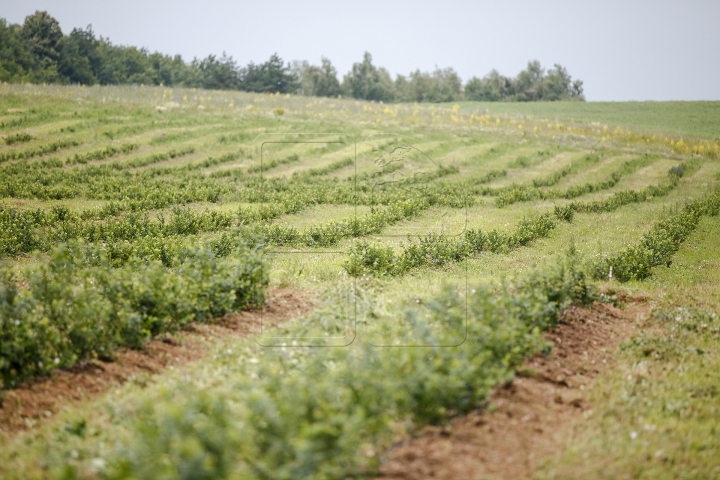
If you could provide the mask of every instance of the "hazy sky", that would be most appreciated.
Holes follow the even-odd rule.
[[[342,77],[367,49],[376,63],[394,74],[452,66],[465,81],[473,76],[482,76],[494,68],[506,75],[514,76],[532,59],[538,59],[546,68],[558,63],[566,67],[572,76],[584,81],[586,97],[589,101],[632,100],[720,100],[720,0],[580,1],[421,1],[314,1],[130,0],[108,2],[100,0],[0,0],[0,15],[12,23],[19,23],[36,10],[46,10],[58,20],[64,33],[91,23],[96,34],[107,37],[115,44],[135,45],[169,54],[181,54],[186,61],[225,51],[243,65],[250,61],[263,62],[275,51],[286,61],[306,59],[319,65],[321,55],[330,58]]]

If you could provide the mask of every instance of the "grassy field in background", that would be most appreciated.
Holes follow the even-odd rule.
[[[675,219],[689,203],[706,199],[720,188],[720,102],[532,103],[519,104],[466,102],[446,105],[387,105],[353,100],[146,87],[79,87],[0,85],[0,137],[6,139],[0,149],[0,255],[15,284],[32,285],[32,271],[45,269],[62,242],[108,257],[102,268],[90,262],[78,267],[79,286],[106,275],[158,275],[152,302],[143,296],[137,305],[161,305],[159,285],[183,271],[179,285],[198,285],[196,312],[210,317],[247,308],[247,302],[214,311],[226,282],[219,272],[226,261],[250,262],[247,252],[231,253],[238,244],[261,252],[267,265],[267,288],[315,292],[318,309],[282,327],[283,339],[268,331],[237,343],[218,341],[212,356],[178,371],[161,372],[141,388],[132,382],[25,433],[0,432],[0,476],[7,478],[152,478],[160,474],[174,478],[250,478],[296,478],[310,466],[323,470],[319,478],[372,475],[380,456],[358,454],[391,445],[391,427],[439,423],[436,410],[472,411],[487,392],[478,387],[476,404],[450,409],[441,398],[410,408],[411,398],[393,399],[391,418],[356,391],[360,412],[333,381],[349,374],[366,391],[391,392],[453,378],[453,362],[469,362],[488,387],[514,375],[514,362],[545,347],[522,327],[497,327],[497,342],[516,360],[477,366],[487,351],[414,349],[437,353],[438,377],[415,376],[378,364],[396,362],[413,372],[421,353],[376,353],[367,345],[462,341],[463,324],[443,324],[443,315],[454,319],[463,300],[487,291],[508,302],[497,285],[556,268],[570,251],[575,268],[586,271],[600,290],[648,296],[656,308],[651,327],[616,354],[619,368],[597,386],[595,415],[583,425],[582,439],[539,473],[569,478],[681,478],[711,478],[718,474],[717,373],[720,296],[720,250],[717,246],[718,217],[708,214],[670,249],[649,276],[622,283],[601,274],[600,264],[641,243],[661,222]],[[161,332],[158,318],[176,330],[183,327],[171,305],[137,317],[147,331],[143,341]],[[272,405],[270,391],[279,398],[294,384],[298,405],[312,405],[306,418]],[[10,345],[18,311],[3,307],[3,341]],[[517,310],[550,311],[558,306],[538,294]],[[217,283],[204,285],[190,265],[202,257]],[[346,349],[285,350],[298,343],[310,346],[350,346]],[[373,360],[347,372],[336,365],[367,358]],[[676,310],[700,329],[676,327]],[[659,355],[647,360],[641,342],[653,342]],[[92,344],[72,361],[99,357]],[[489,295],[476,300],[488,312],[497,307]],[[247,465],[248,457],[265,463],[255,471]],[[644,429],[642,446],[629,433]],[[224,398],[232,415],[212,401]],[[478,313],[471,326],[490,320]],[[642,261],[625,255],[633,268]],[[165,461],[153,463],[146,451]],[[243,437],[247,427],[257,441]],[[80,434],[67,425],[83,425]]]
[[[460,102],[463,110],[472,111],[479,109],[486,109],[492,114],[500,114],[512,116],[520,115],[563,122],[579,122],[586,123],[599,122],[613,127],[619,126],[649,133],[661,133],[681,137],[697,137],[717,140],[720,136],[720,102],[651,102],[526,102],[522,103],[486,102]],[[453,104],[443,104],[451,108]]]

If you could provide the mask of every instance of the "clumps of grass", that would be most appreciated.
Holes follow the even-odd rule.
[[[685,240],[695,229],[703,216],[717,216],[720,211],[720,193],[716,193],[703,200],[696,200],[686,205],[676,214],[657,223],[650,232],[646,234],[638,245],[632,246],[613,256],[606,258],[595,264],[592,270],[593,276],[598,279],[615,279],[622,282],[633,280],[644,280],[652,275],[653,268],[661,265],[670,266],[672,257],[677,251]]]
[[[24,132],[23,132],[8,136],[4,139],[6,145],[12,145],[16,143],[25,143],[30,141],[34,139],[34,137]]]

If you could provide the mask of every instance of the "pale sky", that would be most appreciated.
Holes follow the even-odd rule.
[[[566,67],[574,79],[582,79],[588,101],[658,100],[720,100],[720,0],[524,1],[392,1],[246,1],[130,0],[108,2],[101,0],[0,0],[0,16],[12,23],[19,23],[36,10],[46,10],[58,20],[64,33],[91,23],[96,34],[109,38],[114,44],[135,45],[168,54],[181,54],[186,61],[225,51],[243,65],[251,61],[261,63],[276,51],[285,61],[304,59],[319,65],[321,56],[329,57],[342,77],[367,49],[373,56],[373,63],[395,73],[407,74],[418,68],[425,71],[452,66],[464,81],[473,76],[483,76],[494,68],[507,76],[514,76],[532,59],[537,59],[547,68],[557,63]]]

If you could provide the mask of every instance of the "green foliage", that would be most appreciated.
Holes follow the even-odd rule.
[[[559,321],[560,313],[573,303],[590,303],[595,297],[582,272],[575,269],[571,262],[560,262],[560,266],[546,271],[538,271],[498,291],[482,286],[475,287],[466,299],[450,288],[422,305],[407,306],[395,317],[447,328],[419,328],[413,332],[430,345],[443,344],[467,324],[468,340],[455,348],[374,348],[364,342],[356,353],[347,349],[267,349],[257,352],[246,348],[227,361],[218,380],[225,387],[215,393],[186,382],[147,400],[136,412],[130,435],[110,459],[105,478],[228,478],[235,476],[264,479],[341,478],[372,474],[378,466],[378,454],[366,452],[385,449],[392,441],[392,426],[407,419],[417,431],[427,424],[441,424],[454,415],[461,415],[482,406],[493,386],[514,379],[514,369],[529,355],[546,350],[550,346],[539,334]],[[285,330],[289,335],[302,333],[307,325],[317,322],[316,313]],[[360,297],[361,316],[382,315]],[[402,341],[403,332],[388,321],[389,335]],[[67,455],[58,461],[67,463]]]
[[[251,62],[244,68],[240,70],[239,75],[241,89],[253,92],[288,93],[296,91],[298,86],[298,80],[290,67],[285,65],[282,59],[276,53],[271,56],[269,60],[261,64],[257,65]]]
[[[557,226],[552,214],[544,214],[532,219],[523,218],[512,234],[508,234],[495,230],[485,233],[479,230],[466,230],[462,236],[453,238],[442,235],[434,234],[419,238],[416,242],[410,241],[409,245],[405,246],[400,254],[396,255],[391,247],[375,245],[365,241],[357,242],[351,250],[350,257],[342,266],[351,276],[359,276],[365,274],[384,276],[404,275],[413,269],[423,267],[437,267],[462,260],[468,256],[485,250],[495,253],[506,253],[511,250],[527,244],[533,240],[547,236]],[[568,219],[565,210],[556,208],[555,215],[569,222],[572,216]]]
[[[431,73],[417,70],[406,76],[398,75],[394,81],[386,68],[373,66],[371,54],[365,51],[362,62],[355,63],[340,84],[336,70],[328,58],[321,57],[321,66],[311,65],[305,61],[286,66],[278,55],[274,54],[265,62],[257,65],[251,62],[245,67],[238,66],[235,60],[224,52],[220,58],[212,54],[186,64],[180,55],[170,56],[136,47],[113,45],[107,38],[97,37],[90,26],[85,29],[74,28],[69,35],[63,36],[57,20],[44,11],[26,17],[23,26],[7,24],[6,20],[0,18],[0,81],[58,82],[91,85],[143,84],[276,93],[299,93],[303,95],[333,97],[343,94],[359,99],[387,102],[451,102],[465,99],[494,101],[567,100],[584,100],[581,81],[573,81],[565,68],[557,65],[546,73],[537,61],[533,61],[514,79],[503,77],[494,70],[483,79],[473,78],[464,86],[453,68],[437,69]]]
[[[595,264],[592,271],[595,278],[602,279],[616,279],[622,282],[633,280],[643,280],[651,276],[654,267],[664,265],[669,267],[673,256],[685,240],[695,229],[703,216],[717,216],[720,211],[720,194],[716,193],[703,200],[698,200],[688,203],[676,214],[657,223],[650,232],[645,234],[641,242]]]
[[[27,42],[21,35],[21,27],[18,25],[9,25],[4,18],[0,18],[0,80],[5,81],[14,82],[29,81],[33,79],[32,74],[37,62]]]
[[[262,303],[265,288],[268,282],[267,271],[259,250],[240,245],[230,256],[220,257],[207,247],[186,248],[174,267],[169,269],[159,261],[131,257],[121,268],[113,268],[107,254],[99,248],[85,248],[75,245],[60,245],[51,252],[48,260],[41,260],[38,267],[26,270],[22,279],[28,286],[20,290],[17,285],[19,280],[5,267],[0,274],[0,379],[4,388],[12,387],[27,377],[48,374],[52,369],[71,366],[79,360],[96,357],[109,359],[119,346],[141,348],[144,341],[159,333],[176,331],[191,321],[204,322],[214,317]]]
[[[337,77],[337,71],[328,58],[321,57],[321,66],[311,65],[306,61],[293,63],[293,71],[298,79],[299,85],[298,93],[304,95],[311,96],[336,97],[342,94],[342,89]]]
[[[119,147],[111,145],[103,149],[87,152],[83,154],[76,154],[72,157],[68,158],[65,163],[68,165],[85,164],[90,161],[105,159],[121,153],[126,154],[139,147],[135,144],[125,144]]]
[[[573,186],[564,190],[550,189],[544,189],[540,187],[552,186],[566,176],[576,172],[583,166],[587,166],[598,161],[602,157],[598,155],[588,155],[578,162],[574,162],[561,170],[550,175],[543,179],[533,180],[532,184],[516,185],[499,191],[496,200],[496,206],[502,207],[519,202],[537,200],[543,200],[560,198],[569,199],[595,192],[609,189],[616,185],[623,177],[633,173],[656,159],[648,155],[626,162],[621,167],[611,174],[609,179],[603,181]]]
[[[100,74],[103,58],[101,41],[97,40],[90,26],[85,30],[74,28],[72,31],[64,40],[63,45],[58,64],[58,71],[60,75],[66,78],[69,83],[93,85],[99,81],[95,73]]]
[[[24,133],[18,133],[14,135],[7,136],[4,140],[6,145],[12,145],[16,143],[23,143],[28,142],[34,139],[30,134]]]
[[[293,176],[298,177],[303,177],[305,178],[310,177],[323,176],[348,166],[354,165],[355,161],[351,158],[345,158],[345,159],[334,162],[324,167],[308,169],[306,170],[293,172]]]
[[[35,13],[26,17],[24,23],[20,32],[22,37],[26,42],[38,62],[38,70],[36,75],[44,80],[54,81],[57,77],[57,63],[60,57],[63,41],[63,34],[57,21],[45,11],[36,11]]]
[[[29,159],[38,156],[45,155],[49,153],[53,153],[61,149],[80,145],[80,142],[72,140],[62,140],[60,141],[56,141],[49,144],[42,145],[24,150],[17,150],[0,153],[0,163],[2,163],[10,160],[23,159]]]
[[[359,63],[354,63],[350,72],[344,76],[342,87],[348,96],[369,101],[376,101],[391,102],[394,98],[394,92],[393,83],[389,73],[385,68],[378,68],[372,64],[372,55],[368,52],[364,52],[363,61]]]
[[[573,100],[584,101],[582,81],[578,80],[573,82],[570,75],[565,68],[557,64],[546,73],[538,61],[530,61],[525,71],[521,71],[516,78],[505,77],[493,70],[481,79],[474,77],[468,81],[465,87],[465,95],[468,100],[483,101],[510,101],[514,102]]]
[[[194,147],[186,147],[178,150],[172,149],[167,152],[153,154],[146,157],[139,157],[119,165],[119,167],[143,167],[145,166],[190,154],[195,152]]]
[[[248,168],[248,173],[258,173],[266,171],[277,167],[278,166],[299,161],[300,159],[299,155],[293,154],[283,159],[273,159],[273,160],[260,163],[261,164],[254,165]]]
[[[463,89],[461,80],[457,73],[451,68],[441,69],[437,68],[432,73],[422,72],[420,70],[410,73],[408,78],[398,74],[394,83],[396,100],[404,102],[449,102],[461,100],[463,97]]]

